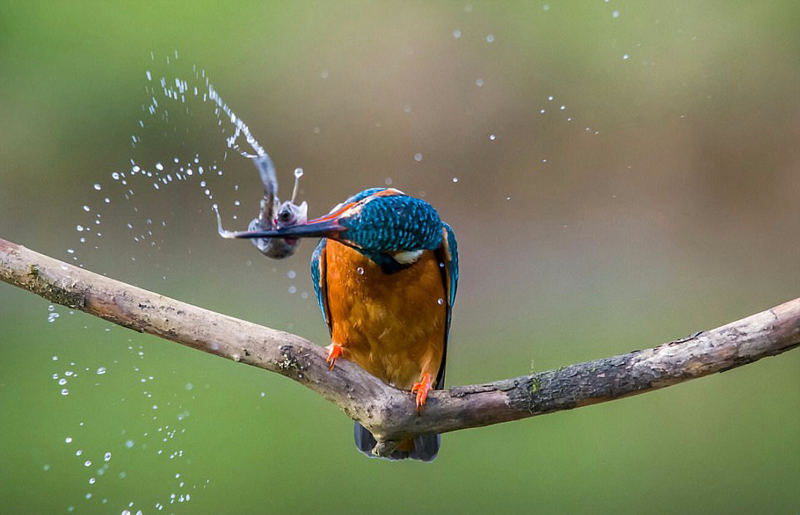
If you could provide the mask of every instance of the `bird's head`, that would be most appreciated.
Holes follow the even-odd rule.
[[[327,215],[307,222],[268,231],[250,232],[236,237],[255,238],[297,238],[320,237],[332,239],[354,248],[367,255],[384,254],[399,255],[399,262],[414,255],[405,257],[404,253],[437,249],[442,243],[442,223],[436,210],[427,202],[407,195],[396,189],[372,188],[358,193],[337,206]]]

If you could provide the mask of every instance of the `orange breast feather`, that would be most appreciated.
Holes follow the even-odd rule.
[[[445,290],[438,261],[432,251],[427,251],[411,266],[392,274],[385,274],[380,266],[357,251],[332,240],[328,240],[325,258],[326,266],[327,297],[333,343],[343,346],[345,358],[355,362],[370,373],[389,384],[409,390],[423,373],[429,373],[431,378],[437,377],[442,361],[445,346],[446,316]]]

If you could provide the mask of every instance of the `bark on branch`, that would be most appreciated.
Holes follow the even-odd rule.
[[[715,329],[705,331],[651,348],[519,377],[431,392],[423,414],[417,415],[411,394],[388,386],[347,360],[338,360],[334,371],[327,370],[324,349],[301,337],[206,310],[81,269],[0,238],[0,279],[60,304],[77,309],[134,330],[148,333],[203,351],[275,372],[294,380],[325,397],[372,432],[379,442],[375,452],[383,456],[395,449],[397,440],[424,433],[440,433],[515,420],[627,397],[751,363],[763,357],[777,355],[800,345],[800,298]]]

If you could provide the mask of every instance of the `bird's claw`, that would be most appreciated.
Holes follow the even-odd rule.
[[[431,380],[428,372],[422,374],[419,382],[415,382],[411,390],[412,394],[416,393],[415,401],[417,412],[421,412],[424,407],[429,390],[431,390]]]
[[[344,350],[343,346],[333,343],[331,345],[324,347],[329,351],[328,356],[326,359],[326,363],[329,363],[329,369],[333,370],[335,363],[336,359],[344,354]]]

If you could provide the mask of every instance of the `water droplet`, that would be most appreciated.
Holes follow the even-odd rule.
[[[88,482],[89,482],[90,485],[92,485],[96,483],[96,479],[93,477],[91,478],[90,478]]]
[[[409,113],[411,110],[411,105],[406,105],[403,107],[403,111],[406,113]]]
[[[363,275],[365,272],[364,268],[363,267],[359,267],[357,268],[357,272],[359,275]]]
[[[385,180],[385,184],[388,186],[392,185],[393,181],[391,178],[386,178]]]
[[[115,172],[112,173],[112,178],[115,180],[119,180],[120,176],[119,173]]]
[[[321,77],[322,79],[326,79],[329,77],[329,73],[327,70],[323,70],[321,73]]]
[[[45,464],[44,466],[43,464],[43,471],[47,471],[51,468],[49,464]]]
[[[288,287],[288,292],[291,294],[293,294],[297,292],[296,286],[292,285]]]
[[[57,313],[52,313],[48,315],[48,317],[47,322],[51,323],[55,322],[56,319],[60,317],[61,316]]]
[[[67,380],[65,378],[61,378],[58,382],[59,385],[62,386],[66,385],[67,384]]]
[[[102,189],[100,184],[99,183],[95,183],[93,186],[95,190],[100,191]]]
[[[90,460],[86,460],[84,463],[84,466],[87,467],[91,466],[92,462]]]
[[[452,181],[454,182],[452,183],[457,183],[459,181],[458,177],[453,177]]]
[[[69,394],[69,392],[67,388],[63,388],[60,393],[61,393],[62,396],[65,396]]]
[[[491,134],[490,133],[489,138],[491,141],[495,141],[496,140],[496,136],[495,134]]]
[[[130,449],[131,448],[134,446],[134,442],[131,440],[127,440],[125,443],[125,447]],[[119,477],[123,477],[125,476],[121,476]]]
[[[57,355],[55,355],[52,357],[53,361],[58,361],[58,359],[59,359]]]
[[[289,270],[287,274],[287,277],[290,279],[295,279],[297,274],[296,273],[294,270]]]
[[[550,8],[549,4],[544,4],[543,6],[543,10],[544,12],[548,12]]]
[[[84,211],[89,212],[91,210],[89,206],[85,205],[84,204],[83,209]]]
[[[478,87],[482,87],[484,84],[484,80],[479,78],[480,79],[476,79],[476,86]]]
[[[72,443],[73,440],[72,437],[66,437],[65,439],[65,443],[70,444],[68,443]]]
[[[191,391],[193,388],[193,384],[191,383],[187,383],[185,386],[186,390]]]
[[[612,17],[614,18],[618,18],[620,14],[619,10],[616,10],[612,12]]]
[[[492,34],[488,34],[486,37],[486,41],[489,43],[490,43],[494,42],[495,39],[493,35]]]
[[[51,312],[53,312],[55,310],[55,306],[52,304],[51,303],[48,307],[48,311]]]
[[[106,373],[106,367],[99,367],[96,372],[97,375],[102,375]]]
[[[419,162],[423,160],[422,159],[423,157],[421,153],[416,153],[414,156],[415,161]]]
[[[299,178],[303,176],[304,175],[304,171],[303,168],[299,168],[299,167],[294,170],[294,174],[295,178]]]
[[[459,38],[461,37],[461,31],[457,29],[455,29],[452,34],[454,38],[458,39]]]
[[[467,13],[471,13],[473,9],[473,6],[471,4],[467,4],[465,7],[465,12]]]
[[[440,298],[437,301],[437,302],[439,305],[443,305],[444,303],[444,299]]]
[[[76,229],[78,232],[82,232],[84,231],[84,227],[82,225],[78,225],[77,224]]]
[[[555,96],[552,95],[548,96],[548,100],[551,101],[555,100],[554,99],[554,97]]]
[[[106,452],[104,455],[104,461],[106,462],[110,461],[111,457],[112,457],[111,452]]]
[[[164,167],[162,163],[159,162],[155,164],[156,169],[160,171],[163,171],[164,169]]]
[[[625,53],[625,55],[624,53],[622,57],[624,61],[629,59],[629,54]]]

